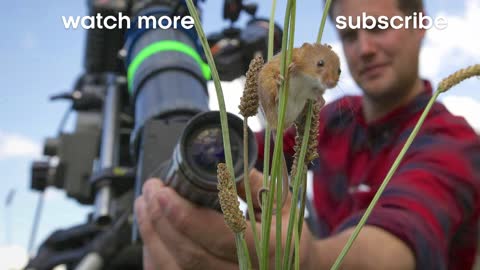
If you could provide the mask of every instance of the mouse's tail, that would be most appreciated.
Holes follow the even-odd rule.
[[[282,158],[282,174],[281,176],[282,180],[282,184],[281,203],[280,207],[276,206],[272,211],[272,215],[276,214],[277,209],[282,209],[284,206],[288,196],[288,193],[290,189],[290,183],[288,173],[288,169],[284,153],[281,154]],[[262,206],[262,193],[270,191],[269,188],[263,187],[265,188],[260,189],[257,195],[257,199],[259,203],[260,206]],[[275,144],[276,131],[272,129],[272,135],[273,141]],[[266,210],[262,208],[262,211]]]

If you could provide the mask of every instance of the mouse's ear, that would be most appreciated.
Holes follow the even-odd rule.
[[[319,48],[325,48],[332,49],[332,48],[329,44],[325,43],[324,44],[316,43],[313,45]]]
[[[309,47],[313,46],[309,43],[305,42],[306,43],[302,43],[304,44],[300,47],[303,48]]]

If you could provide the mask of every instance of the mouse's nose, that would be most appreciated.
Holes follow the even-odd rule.
[[[328,88],[330,89],[336,87],[337,83],[337,80],[333,79],[326,80],[326,83],[325,83],[327,87]]]

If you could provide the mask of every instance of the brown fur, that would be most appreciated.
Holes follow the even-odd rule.
[[[290,80],[296,76],[300,76],[307,75],[316,78],[320,78],[323,84],[328,84],[330,88],[335,86],[338,81],[340,73],[340,62],[338,57],[329,45],[313,44],[305,43],[299,48],[294,48],[292,52],[292,60],[288,70]],[[281,54],[279,53],[273,57],[270,61],[266,63],[259,73],[258,82],[258,92],[261,106],[267,120],[271,128],[276,129],[278,120],[279,83],[281,82],[280,67]],[[311,91],[311,89],[289,89],[289,101],[294,99],[292,95],[298,94],[291,91]],[[320,60],[324,60],[324,66],[320,67],[316,65]],[[297,106],[305,107],[305,101]],[[292,123],[285,123],[285,129]],[[318,93],[320,99],[322,93]]]

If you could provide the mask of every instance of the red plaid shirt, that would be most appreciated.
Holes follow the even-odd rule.
[[[462,117],[452,116],[441,103],[435,103],[418,134],[366,223],[381,227],[403,240],[413,251],[416,257],[416,269],[470,269],[474,262],[477,246],[477,234],[480,203],[480,139]],[[431,84],[425,80],[425,91],[414,99],[410,104],[394,110],[378,121],[367,124],[362,116],[361,97],[344,97],[324,107],[321,112],[318,149],[319,157],[311,167],[314,173],[314,205],[317,211],[320,235],[324,237],[356,225],[364,212],[410,134],[432,94]],[[284,148],[287,155],[291,155],[294,143],[294,132],[293,127],[284,134]],[[258,133],[259,145],[259,161],[263,160],[263,133]]]

